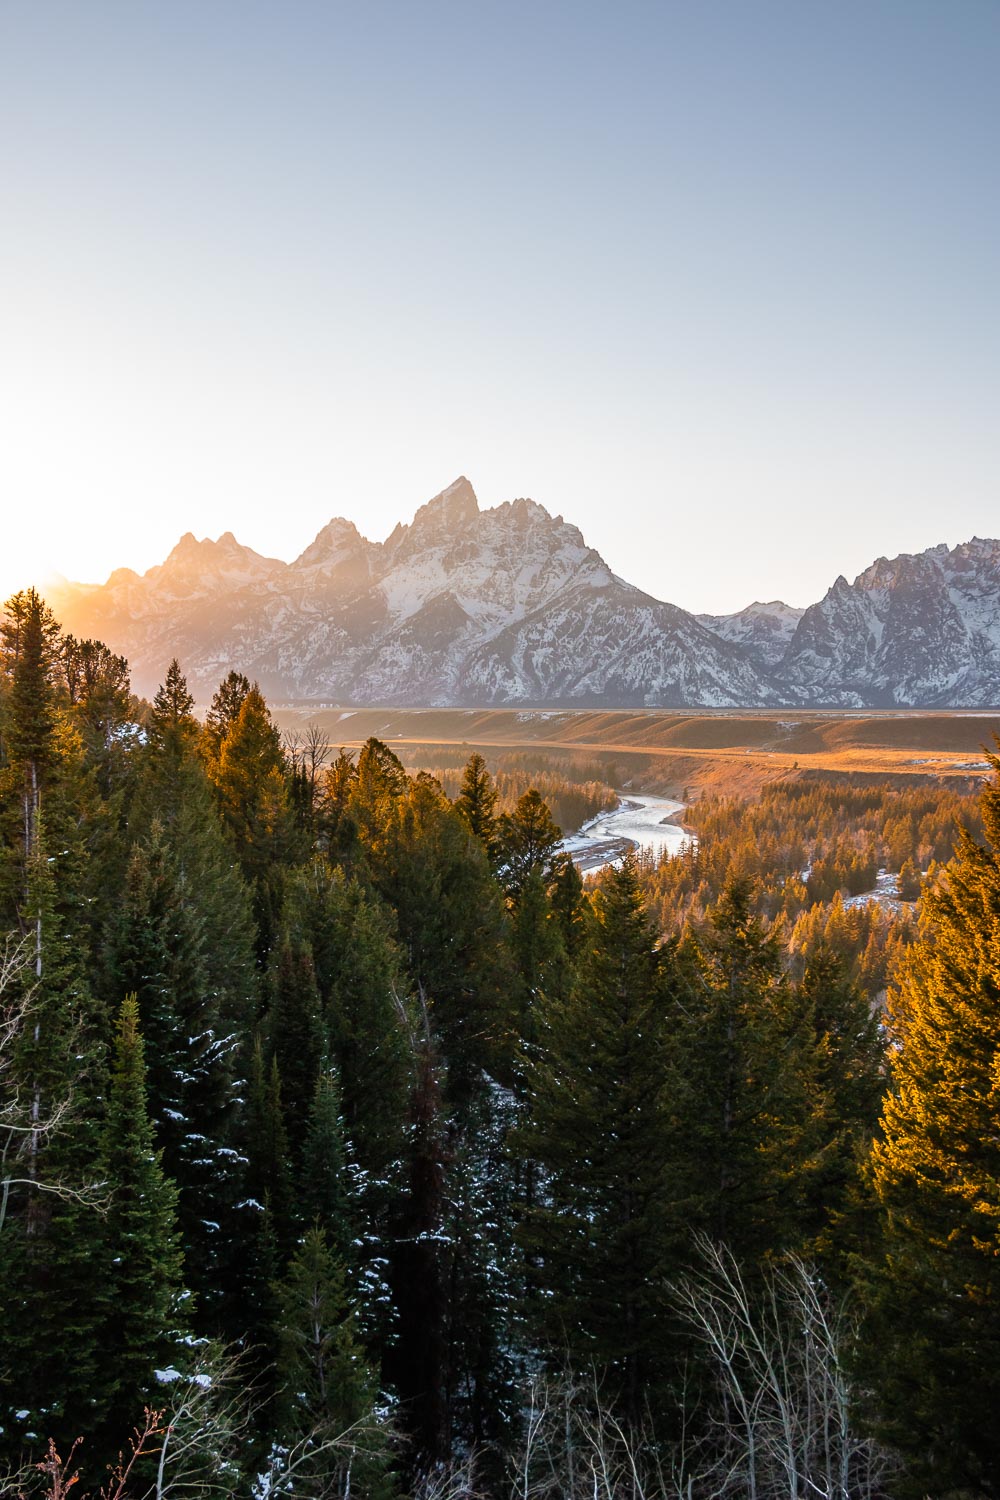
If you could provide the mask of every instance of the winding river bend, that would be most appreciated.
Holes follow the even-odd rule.
[[[683,804],[658,796],[628,793],[612,811],[603,813],[582,826],[580,830],[562,841],[560,848],[570,854],[582,873],[591,873],[619,860],[630,847],[652,852],[657,858],[662,854],[676,855],[691,838],[674,819],[683,811]]]

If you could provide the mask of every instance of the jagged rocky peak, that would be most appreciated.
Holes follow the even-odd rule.
[[[163,567],[184,566],[215,567],[254,562],[273,564],[273,560],[267,559],[239,542],[231,531],[226,531],[216,540],[206,538],[199,540],[189,531],[183,535],[167,557]]]
[[[287,565],[277,560],[266,557],[239,543],[231,531],[227,531],[214,541],[209,538],[199,540],[190,532],[184,533],[163,564],[149,570],[144,577],[159,589],[179,587],[192,590],[253,582],[270,578],[284,571]]]
[[[479,515],[478,500],[471,484],[465,476],[461,476],[445,489],[419,508],[409,526],[397,525],[386,544],[387,548],[393,548],[405,541],[410,549],[417,543],[423,546],[439,540],[447,540]]]
[[[292,566],[305,568],[334,565],[370,545],[361,535],[354,523],[342,517],[334,517],[322,528],[314,540],[300,555]]]

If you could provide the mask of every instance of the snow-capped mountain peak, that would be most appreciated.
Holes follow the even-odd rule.
[[[269,695],[355,704],[564,704],[568,706],[991,706],[1000,703],[1000,541],[981,539],[875,561],[851,583],[840,575],[820,602],[803,611],[776,601],[756,601],[734,614],[694,616],[651,597],[614,575],[574,525],[524,497],[484,510],[464,475],[424,505],[383,543],[369,541],[350,520],[334,517],[291,565],[263,557],[226,532],[215,541],[184,535],[165,561],[142,576],[121,568],[102,586],[70,585],[58,591],[58,609],[67,630],[99,637],[130,658],[137,689],[152,692],[175,655],[199,696],[207,699],[231,665],[258,679]]]

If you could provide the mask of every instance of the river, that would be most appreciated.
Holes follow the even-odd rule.
[[[617,861],[630,847],[652,852],[657,858],[664,852],[675,856],[691,837],[672,818],[683,811],[683,804],[661,797],[628,793],[615,809],[601,814],[582,826],[580,830],[562,841],[560,849],[571,854],[581,873],[589,874]]]

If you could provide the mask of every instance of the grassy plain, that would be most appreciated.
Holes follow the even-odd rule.
[[[290,704],[274,710],[283,732],[303,734],[311,723],[320,727],[333,748],[358,746],[373,734],[388,743],[408,766],[460,763],[472,750],[542,752],[552,761],[586,761],[614,785],[691,799],[707,791],[754,796],[767,782],[819,772],[856,779],[933,777],[975,783],[988,771],[983,747],[995,748],[994,736],[1000,733],[1000,712],[871,713],[728,711],[724,712],[470,709],[344,709]]]

